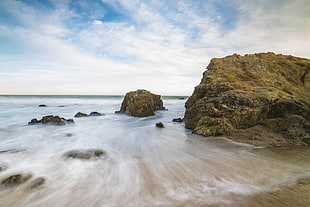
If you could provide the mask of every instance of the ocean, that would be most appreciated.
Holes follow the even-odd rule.
[[[225,138],[203,137],[192,134],[190,130],[185,129],[184,124],[172,122],[173,118],[183,117],[185,110],[184,106],[186,100],[178,97],[163,97],[164,106],[169,110],[163,111],[157,111],[154,116],[142,118],[131,117],[123,114],[114,114],[120,107],[123,97],[119,96],[6,96],[2,95],[0,101],[0,182],[8,177],[20,173],[33,175],[30,179],[21,185],[10,187],[0,186],[0,207],[101,207],[170,206],[239,206],[245,201],[247,197],[256,193],[267,192],[295,182],[299,179],[310,176],[310,147],[285,147],[270,149],[234,142]],[[75,123],[61,126],[39,125],[28,125],[29,121],[34,118],[40,119],[47,115],[58,115],[67,119],[73,118]],[[64,157],[69,150],[87,150],[98,149],[106,152],[103,156],[85,160]],[[73,116],[78,112],[89,113],[95,111],[105,115],[76,118]],[[45,183],[35,188],[30,188],[29,184],[38,177],[44,178]],[[155,128],[156,122],[162,122],[166,128]],[[43,103],[47,107],[37,107]]]

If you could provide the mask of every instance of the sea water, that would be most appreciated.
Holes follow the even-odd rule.
[[[224,138],[203,137],[196,135],[185,129],[184,124],[171,122],[173,118],[183,117],[185,100],[174,97],[164,97],[164,106],[169,110],[163,111],[157,111],[154,116],[139,118],[115,113],[120,107],[123,97],[119,96],[0,96],[0,165],[3,169],[0,173],[0,181],[12,175],[20,173],[31,174],[32,178],[25,183],[15,187],[5,188],[0,188],[0,207],[69,207],[154,206],[239,206],[247,196],[257,193],[270,191],[310,175],[310,147],[298,147],[271,149],[258,148],[254,146],[234,142]],[[58,115],[67,119],[74,118],[75,123],[61,126],[39,125],[27,125],[29,121],[34,118],[40,119],[47,115]],[[65,153],[71,150],[86,150],[88,149],[100,149],[106,152],[104,156],[87,160],[73,159],[64,157]],[[73,118],[77,112],[89,113],[94,111],[104,113],[104,116]],[[33,189],[29,188],[29,182],[38,177],[42,177],[46,180],[43,185]],[[156,122],[162,122],[166,128],[155,128]],[[44,103],[47,107],[37,107]]]

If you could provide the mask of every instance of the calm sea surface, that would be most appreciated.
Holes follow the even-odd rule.
[[[298,179],[310,176],[310,147],[296,147],[269,149],[257,148],[253,146],[233,142],[223,138],[206,138],[195,135],[185,129],[183,123],[172,123],[173,118],[183,117],[185,100],[181,100],[176,97],[164,97],[164,105],[169,111],[158,111],[154,116],[143,118],[137,118],[115,113],[120,107],[123,97],[119,96],[0,96],[0,167],[8,169],[0,171],[0,181],[11,175],[19,173],[32,173],[32,178],[25,183],[17,187],[7,188],[0,188],[0,207],[101,207],[124,206],[128,207],[147,206],[237,206],[249,195],[260,192],[269,191],[294,182]],[[64,158],[64,153],[76,149],[102,149],[107,153],[104,157],[88,160],[81,160]],[[75,124],[60,126],[26,125],[33,118],[41,119],[44,115],[58,115],[67,119],[74,118]],[[45,183],[36,189],[29,189],[29,182],[38,177],[45,177]],[[89,113],[94,111],[104,113],[106,116],[73,118],[77,112]],[[162,122],[166,128],[160,129],[155,127],[156,122]],[[43,103],[48,107],[37,107]]]

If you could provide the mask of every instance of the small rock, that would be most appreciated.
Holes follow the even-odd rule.
[[[14,187],[24,183],[33,176],[30,174],[14,174],[16,175],[12,175],[8,177],[1,181],[1,186],[4,187]]]
[[[171,121],[176,122],[183,122],[183,119],[181,118],[175,118]]]
[[[105,155],[106,153],[105,151],[97,149],[92,149],[88,150],[72,150],[68,152],[67,152],[63,155],[68,158],[72,158],[88,160],[89,159],[99,157]]]
[[[40,104],[39,107],[46,107],[48,106],[44,104]]]
[[[0,164],[0,172],[6,170],[8,167],[6,164]]]
[[[25,149],[9,149],[5,150],[1,150],[0,153],[0,154],[5,153],[16,153],[26,151]]]
[[[88,115],[91,116],[100,116],[105,115],[98,112],[92,112]]]
[[[87,117],[88,115],[84,113],[80,112],[77,113],[77,115],[76,113],[74,117],[79,117],[77,118],[82,117]]]
[[[28,125],[40,124],[57,125],[63,125],[71,123],[74,123],[74,120],[72,119],[66,119],[62,117],[50,115],[46,116],[45,116],[40,120],[35,119],[37,118],[32,119],[29,123],[28,121]]]
[[[45,182],[45,178],[41,177],[39,177],[35,179],[30,183],[29,187],[33,189],[34,188],[36,188],[44,184]]]
[[[164,124],[162,122],[158,122],[157,124],[156,122],[156,127],[160,128],[164,128]]]
[[[32,125],[42,123],[41,120],[38,120],[36,118],[32,119],[29,123],[28,121],[28,125]]]

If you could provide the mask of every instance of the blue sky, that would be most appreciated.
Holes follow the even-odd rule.
[[[243,54],[271,51],[277,53],[288,54],[310,58],[310,5],[308,0],[233,0],[76,0],[0,0],[0,94],[123,94],[128,91],[140,88],[147,89],[153,92],[165,95],[190,95],[195,87],[200,81],[203,72],[212,57],[223,57],[234,53]]]

